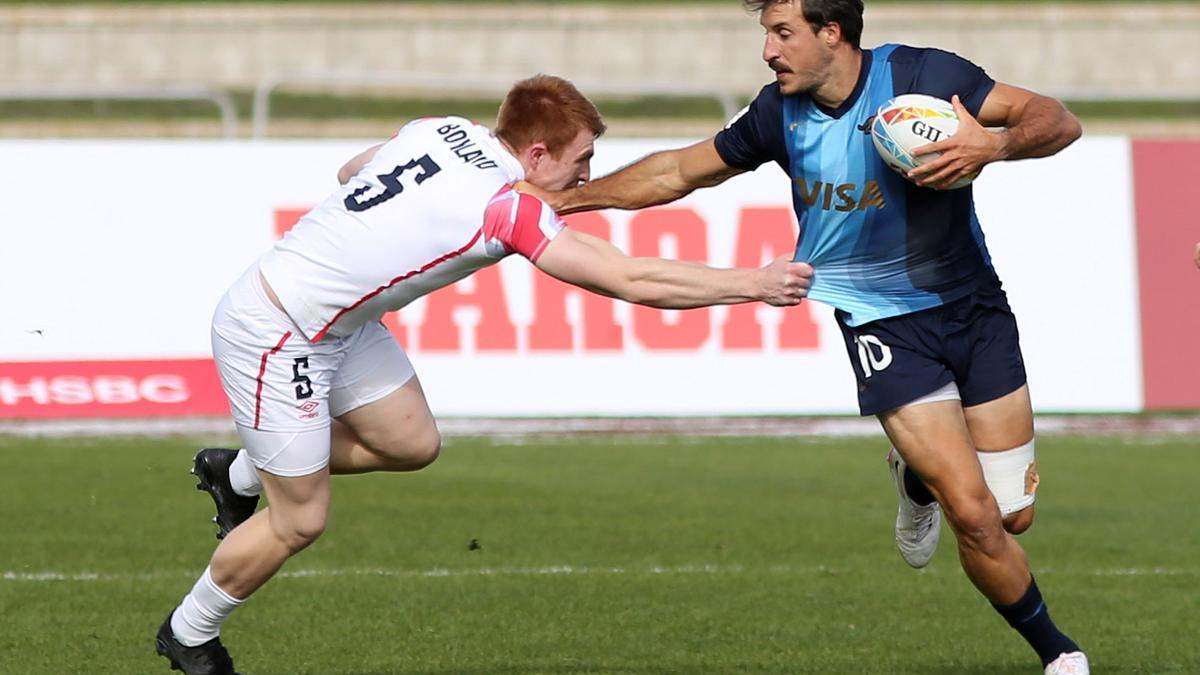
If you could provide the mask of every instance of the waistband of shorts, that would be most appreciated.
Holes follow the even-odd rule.
[[[301,333],[298,324],[288,313],[272,302],[264,287],[265,277],[262,273],[260,264],[255,263],[247,272],[247,278],[244,280],[255,299],[260,302],[264,309],[282,321],[295,327]]]

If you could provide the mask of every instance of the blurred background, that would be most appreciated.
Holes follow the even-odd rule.
[[[614,2],[269,3],[145,2],[0,4],[0,135],[7,137],[371,137],[390,133],[400,120],[428,113],[444,114],[450,99],[456,109],[490,120],[500,93],[514,80],[541,70],[577,80],[597,99],[618,136],[706,135],[771,79],[759,58],[762,30],[735,0],[719,2]],[[909,2],[867,1],[864,46],[890,42],[935,46],[963,54],[1000,79],[1061,98],[1086,122],[1089,133],[1197,137],[1200,127],[1200,2]]]

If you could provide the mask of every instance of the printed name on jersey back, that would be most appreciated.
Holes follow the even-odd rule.
[[[508,252],[515,252],[535,262],[549,243],[565,226],[551,208],[535,196],[518,192],[510,185],[505,185],[490,201],[485,213],[483,230],[486,240],[500,242]]]
[[[441,137],[443,141],[450,145],[450,150],[465,163],[470,164],[479,169],[491,169],[497,167],[497,162],[486,156],[483,149],[470,138],[468,133],[460,123],[449,122],[437,128],[437,132]]]

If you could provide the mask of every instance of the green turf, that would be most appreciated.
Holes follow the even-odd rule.
[[[891,546],[894,495],[882,459],[884,442],[874,439],[578,440],[510,445],[453,439],[435,465],[418,474],[336,478],[335,503],[326,535],[284,569],[315,574],[274,579],[228,622],[224,637],[242,671],[251,675],[342,674],[888,673],[998,675],[1041,672],[1032,653],[975,592],[959,571],[949,533],[932,565],[922,573],[907,569]],[[95,441],[0,439],[0,674],[167,673],[165,662],[152,654],[152,634],[204,565],[214,544],[209,505],[186,472],[195,445],[177,440]],[[1195,443],[1050,437],[1038,445],[1043,484],[1037,525],[1023,538],[1056,621],[1088,648],[1098,673],[1200,673],[1196,620],[1200,613],[1200,549],[1194,484],[1200,461]],[[46,571],[69,575],[71,580],[35,580]]]

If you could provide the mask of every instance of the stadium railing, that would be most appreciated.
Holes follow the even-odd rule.
[[[99,89],[79,87],[29,88],[0,87],[0,100],[23,101],[55,100],[64,101],[72,100],[91,101],[97,100],[168,101],[210,101],[218,108],[221,118],[223,137],[231,139],[236,138],[238,133],[238,116],[233,97],[225,91],[203,87],[175,87],[159,89]]]
[[[514,80],[507,78],[456,78],[439,75],[435,76],[333,72],[310,72],[288,74],[263,78],[255,87],[252,106],[252,138],[263,138],[267,135],[270,113],[270,99],[272,92],[283,86],[330,86],[389,87],[406,89],[426,93],[430,92],[503,96],[512,86]],[[716,88],[670,83],[634,83],[576,80],[575,84],[590,96],[654,96],[707,97],[719,101],[727,120],[742,108],[738,99],[733,93]]]

